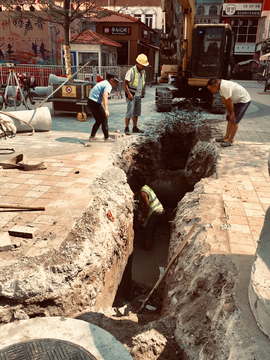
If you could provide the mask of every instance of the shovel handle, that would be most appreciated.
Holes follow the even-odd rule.
[[[151,291],[146,299],[141,306],[138,312],[139,315],[147,304],[154,291],[156,290],[162,281],[165,277],[167,273],[171,267],[173,263],[179,255],[187,243],[193,232],[196,228],[199,225],[196,223],[194,223],[188,234],[187,234],[180,247],[175,254],[168,264],[165,270]]]
[[[0,204],[0,208],[7,208],[14,209],[35,210],[45,210],[45,207],[37,206],[25,205],[27,206],[19,205],[14,205]]]

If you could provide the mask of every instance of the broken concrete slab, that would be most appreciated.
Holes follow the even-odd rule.
[[[1,232],[0,237],[0,251],[7,251],[12,249],[12,246],[10,238],[8,232]]]
[[[29,238],[33,238],[34,233],[39,229],[37,228],[24,226],[20,226],[16,225],[12,227],[8,232],[10,236],[18,237]]]
[[[117,140],[127,135],[124,134],[119,132],[111,132],[113,133],[109,133],[109,137],[115,140]]]

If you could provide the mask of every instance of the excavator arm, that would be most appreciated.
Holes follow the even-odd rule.
[[[161,76],[158,82],[163,83],[175,84],[175,88],[163,87],[156,88],[156,107],[158,111],[167,111],[171,109],[174,98],[194,98],[201,99],[211,107],[213,111],[219,111],[221,108],[220,96],[218,99],[211,94],[207,88],[207,81],[211,78],[216,78],[229,79],[233,60],[234,40],[234,36],[231,28],[229,24],[198,24],[194,25],[195,9],[194,0],[163,0],[164,22],[164,32],[160,37],[160,62],[162,66]]]
[[[194,0],[166,0],[164,4],[164,32],[160,38],[160,61],[162,65],[166,64],[178,66],[178,71],[182,72],[181,76],[185,79],[187,79],[187,74],[188,64],[191,58],[192,44],[192,35],[194,23],[195,9]],[[181,18],[181,12],[183,15],[183,36],[181,33],[182,23],[180,22]]]

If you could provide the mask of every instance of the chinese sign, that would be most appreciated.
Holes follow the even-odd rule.
[[[68,86],[63,86],[62,89],[62,97],[76,97],[76,86],[70,85],[66,85]]]
[[[15,18],[11,16],[9,18],[6,13],[2,11],[0,14],[0,63],[12,62],[17,63],[41,65],[42,64],[49,64],[51,61],[51,51],[54,50],[53,61],[60,61],[60,52],[58,55],[58,50],[61,46],[56,45],[56,40],[60,31],[57,29],[54,34],[54,38],[50,37],[48,23],[40,19],[29,19],[23,16],[23,14]]]
[[[14,19],[13,21],[13,25],[16,27],[20,28],[24,28],[24,34],[23,32],[24,36],[29,30],[33,30],[35,25],[39,30],[43,30],[44,29],[43,24],[44,26],[44,21],[39,19],[35,20],[34,22],[29,19]]]
[[[236,4],[230,3],[225,3],[227,4],[223,4],[223,15],[224,17],[241,16],[260,16],[262,4],[254,3],[244,4],[246,3],[234,3]]]
[[[103,33],[106,35],[131,35],[131,27],[124,27],[110,26],[107,26],[103,27]]]
[[[237,55],[244,53],[248,54],[246,53],[253,54],[255,51],[255,44],[237,44],[235,45],[235,49],[234,53]]]

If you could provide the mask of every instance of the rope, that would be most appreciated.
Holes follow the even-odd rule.
[[[34,135],[35,131],[33,126],[27,122],[23,120],[20,119],[14,115],[10,113],[5,112],[0,110],[0,114],[1,113],[17,120],[24,123],[32,128],[32,132],[31,134],[27,134],[26,136],[30,136]]]

